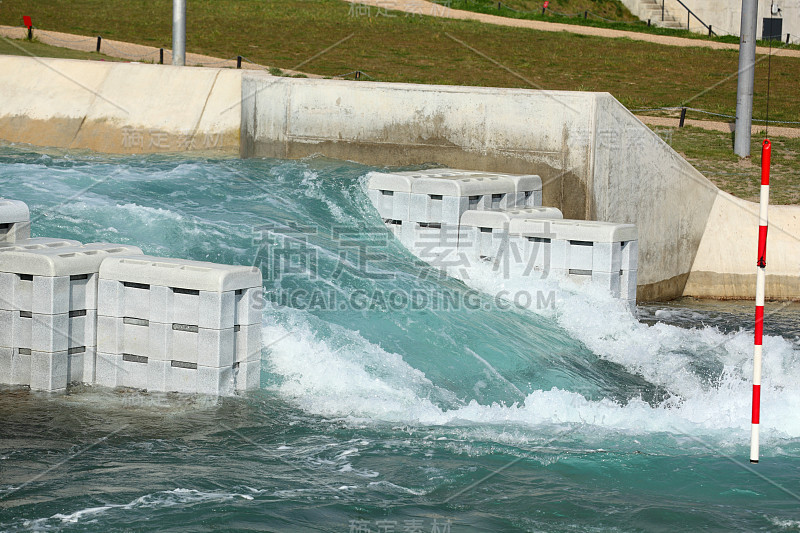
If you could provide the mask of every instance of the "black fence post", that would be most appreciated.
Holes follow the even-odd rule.
[[[96,52],[100,53],[101,43],[101,36],[97,36],[96,48]]]
[[[662,0],[661,13],[661,20],[664,21],[665,15],[665,8],[664,4],[665,0]]]
[[[159,64],[162,64],[163,66],[164,60],[164,50],[165,49],[161,48],[159,50]]]
[[[713,34],[712,29],[712,25],[709,25],[708,28],[709,31],[708,34],[710,38]]]
[[[584,18],[585,20],[588,19],[588,10],[584,12]]]
[[[647,22],[647,26],[650,27],[651,25],[651,19],[648,19]]]
[[[687,108],[683,107],[681,110],[680,120],[679,124],[679,128],[685,127],[684,126]]]
[[[789,44],[790,42],[790,35],[791,34],[787,33],[786,42],[786,44]]]
[[[361,78],[361,73],[360,71],[356,71],[355,74],[355,79],[358,80]]]
[[[241,69],[242,60],[242,56],[238,55],[237,58],[237,69]]]

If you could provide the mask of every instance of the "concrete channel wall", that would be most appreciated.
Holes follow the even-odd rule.
[[[232,69],[188,68],[155,65],[7,56],[0,56],[0,137],[7,141],[68,148],[88,149],[109,153],[142,153],[164,151],[206,150],[239,153],[241,74]]]
[[[543,179],[543,204],[560,208],[566,217],[638,224],[640,235],[639,301],[665,299],[686,295],[719,298],[751,298],[753,294],[756,205],[722,193],[609,94],[298,79],[232,70],[14,57],[0,57],[0,140],[66,148],[83,148],[112,153],[202,150],[245,157],[299,158],[316,154],[374,165],[399,166],[434,164],[467,169],[539,174]],[[768,297],[800,299],[800,261],[796,261],[800,231],[800,207],[774,207],[769,240]]]

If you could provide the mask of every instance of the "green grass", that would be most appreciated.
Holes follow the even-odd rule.
[[[94,52],[85,52],[52,46],[44,44],[35,40],[32,41],[0,38],[0,54],[5,55],[13,55],[47,57],[75,59],[85,59],[115,61],[122,61],[122,60]]]
[[[380,81],[577,90],[608,91],[630,108],[688,105],[731,115],[735,109],[738,53],[734,51],[673,47],[625,39],[609,39],[558,32],[548,32],[402,14],[379,15],[374,7],[368,16],[354,16],[351,4],[336,0],[189,0],[187,12],[187,50],[227,59],[240,54],[253,61],[287,71],[317,55],[300,70],[324,76],[334,76],[359,70]],[[171,2],[167,0],[130,0],[126,2],[109,2],[105,0],[52,0],[44,3],[27,0],[4,0],[0,12],[0,23],[19,25],[23,14],[32,15],[35,27],[85,35],[95,35],[159,47],[171,46]],[[777,120],[800,120],[800,99],[796,98],[800,67],[800,58],[773,57],[770,116]],[[761,61],[756,68],[755,117],[764,116],[767,61]],[[531,85],[457,42],[451,36],[465,43],[530,81]],[[350,38],[324,54],[319,53],[352,34]]]
[[[759,202],[761,163],[761,143],[764,138],[764,134],[752,136],[750,159],[741,159],[733,153],[733,134],[711,131],[688,126],[683,128],[666,128],[652,127],[657,133],[719,188],[738,197],[755,202]],[[772,149],[770,185],[770,203],[787,205],[800,203],[800,139],[771,137]]]

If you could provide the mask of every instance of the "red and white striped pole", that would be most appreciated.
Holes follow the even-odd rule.
[[[750,463],[758,463],[759,457],[759,433],[761,380],[762,360],[762,343],[764,312],[765,287],[766,246],[768,223],[769,185],[770,162],[771,156],[771,144],[769,140],[765,139],[762,146],[762,162],[758,242],[755,321],[754,357],[751,440]]]

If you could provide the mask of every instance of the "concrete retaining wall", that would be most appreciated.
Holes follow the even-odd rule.
[[[759,205],[755,203],[742,200],[719,190],[716,196],[685,290],[687,296],[718,298],[747,299],[754,297],[756,278],[756,249]],[[766,292],[767,298],[797,300],[800,296],[800,209],[796,206],[771,206],[769,212],[769,226],[767,242],[767,263]]]
[[[373,83],[355,84],[347,81],[280,79],[246,73],[243,80],[242,156],[301,157],[315,153],[377,165],[407,165],[433,162],[458,168],[539,174],[543,179],[543,204],[561,208],[565,217],[636,223],[640,231],[639,299],[659,299],[681,296],[718,189],[608,94]]]
[[[241,73],[231,70],[199,68],[185,69],[169,66],[7,56],[0,56],[0,94],[2,98],[0,109],[0,137],[8,141],[72,148],[83,148],[110,153],[137,153],[163,151],[204,150],[238,153],[240,124]]]
[[[278,78],[267,74],[228,70],[0,56],[0,139],[49,146],[90,149],[113,153],[144,153],[162,151],[210,150],[233,155],[296,158],[317,154],[375,165],[400,166],[429,163],[469,169],[539,174],[543,179],[543,204],[561,208],[565,217],[637,224],[640,238],[639,300],[655,300],[687,295],[723,298],[753,297],[756,206],[722,193],[609,94]],[[767,296],[773,298],[800,298],[800,261],[796,261],[800,231],[800,207],[774,207],[770,234]]]

